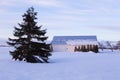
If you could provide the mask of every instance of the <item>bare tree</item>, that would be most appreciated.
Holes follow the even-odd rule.
[[[100,48],[103,52],[104,47],[105,48],[103,44],[99,42],[98,41],[99,46],[99,50]]]
[[[117,49],[119,49],[120,51],[120,41],[118,41],[117,44]]]
[[[110,48],[113,53],[113,48],[110,42],[111,41],[107,41],[106,43],[109,48],[109,50]]]

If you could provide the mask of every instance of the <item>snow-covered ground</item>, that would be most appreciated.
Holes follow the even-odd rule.
[[[48,63],[39,64],[41,63],[28,63],[24,62],[14,61],[11,60],[11,56],[9,54],[9,50],[11,50],[11,48],[9,47],[0,47],[0,80],[120,80],[120,51],[116,51],[112,52],[109,50],[98,53],[98,54],[90,52],[86,53],[78,52],[74,53],[60,52],[55,52],[54,51],[53,56],[50,57],[50,63],[46,64]]]
[[[6,42],[9,40],[7,39],[1,39],[0,37],[0,46],[8,46]]]

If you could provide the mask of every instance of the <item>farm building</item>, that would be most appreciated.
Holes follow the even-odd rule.
[[[58,52],[72,52],[81,51],[85,52],[90,51],[98,52],[98,47],[97,37],[95,36],[54,36],[52,41],[52,45],[53,51]],[[94,50],[96,50],[97,48],[97,51]]]

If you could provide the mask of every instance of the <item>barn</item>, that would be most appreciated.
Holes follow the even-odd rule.
[[[98,52],[98,45],[97,37],[95,36],[54,36],[52,41],[52,45],[53,51],[58,52],[70,52],[83,51],[81,52],[91,51]],[[97,48],[97,51],[94,50],[96,50]]]

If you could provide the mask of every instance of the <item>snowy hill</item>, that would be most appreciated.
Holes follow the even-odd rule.
[[[0,47],[3,46],[8,46],[6,42],[7,42],[7,39],[1,39],[0,37]]]
[[[46,63],[41,64],[41,63],[34,64],[30,63],[16,61],[12,61],[11,58],[11,57],[8,52],[8,51],[12,49],[9,47],[0,47],[0,80],[120,80],[120,75],[119,77],[120,71],[120,51],[116,51],[112,52],[107,50],[103,52],[98,53],[98,54],[91,52],[85,53],[79,52],[73,53],[59,52],[55,52],[54,51],[53,56],[50,57],[50,63],[46,64]]]

